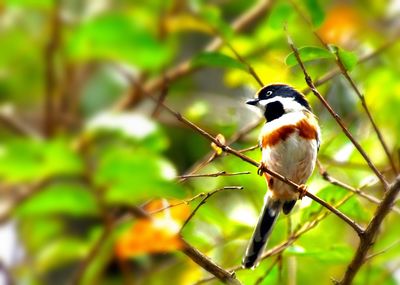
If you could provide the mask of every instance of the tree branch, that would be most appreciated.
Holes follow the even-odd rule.
[[[209,192],[204,195],[204,197],[196,207],[185,221],[182,226],[180,230],[181,233],[184,228],[193,217],[202,205],[206,203],[207,199],[211,197],[213,195],[219,192],[226,190],[241,190],[244,188],[241,186],[225,186],[225,187]]]
[[[383,185],[386,190],[388,187],[388,183],[381,173],[372,162],[371,160],[359,143],[356,140],[349,131],[340,117],[332,108],[329,104],[319,92],[316,88],[311,78],[307,72],[303,63],[300,57],[298,50],[295,46],[291,38],[287,32],[287,37],[288,43],[292,50],[304,74],[306,83],[309,87],[315,96],[319,99],[335,120],[339,125],[344,133],[350,140],[367,163],[371,169],[376,175],[379,179]]]
[[[264,167],[254,160],[246,156],[240,152],[223,143],[219,140],[184,117],[179,113],[176,112],[169,107],[164,103],[160,101],[160,106],[161,106],[172,115],[180,121],[222,149],[224,152],[229,153],[259,168],[263,167],[263,171],[280,180],[292,186],[294,191],[300,192],[304,192],[303,186],[302,187],[286,177],[276,172]],[[308,191],[305,191],[305,196],[306,196],[317,202],[334,213],[337,216],[344,221],[354,229],[359,235],[362,234],[363,230],[357,223],[335,208],[318,197]],[[147,97],[153,100],[159,101],[151,95],[147,93]]]
[[[338,186],[342,188],[352,192],[362,197],[371,202],[376,204],[380,204],[381,200],[373,196],[367,194],[363,192],[359,189],[351,186],[347,184],[332,177],[322,165],[319,161],[317,161],[318,169],[319,167],[319,172],[323,179],[333,185]],[[393,206],[391,210],[398,214],[400,214],[400,210],[397,206]]]
[[[62,19],[61,21],[61,0],[56,0],[53,8],[52,13],[51,21],[49,25],[51,28],[50,35],[50,39],[45,48],[44,53],[44,67],[45,87],[44,110],[44,117],[43,126],[44,132],[47,136],[51,136],[54,131],[54,125],[56,117],[54,113],[55,109],[55,97],[57,80],[56,75],[56,66],[55,59],[56,53],[60,43]]]
[[[370,248],[374,243],[379,229],[384,219],[389,212],[400,190],[400,176],[398,176],[395,181],[388,189],[385,193],[381,203],[378,207],[375,213],[373,218],[369,224],[363,235],[360,236],[360,242],[356,252],[351,262],[348,267],[342,280],[338,284],[342,285],[346,285],[351,284],[355,276],[361,267],[364,263],[366,259],[365,259]]]
[[[267,258],[275,255],[280,254],[295,242],[299,238],[304,234],[314,228],[323,220],[333,212],[327,211],[318,217],[303,225],[297,230],[285,241],[268,250],[262,255],[261,260],[263,260]],[[198,282],[194,283],[197,285],[205,283],[215,279],[215,277],[209,277],[198,281]],[[334,206],[339,207],[345,203],[348,199],[352,197],[352,195],[345,197]],[[240,265],[227,269],[230,271],[238,271],[245,269]]]
[[[236,279],[234,271],[229,272],[219,266],[210,259],[195,248],[190,245],[185,241],[185,246],[182,252],[192,259],[196,263],[209,272],[218,279],[225,284],[238,285],[242,283]]]
[[[361,102],[363,108],[374,130],[377,135],[379,141],[383,148],[386,155],[387,156],[393,171],[397,174],[397,170],[393,158],[383,137],[381,132],[373,118],[366,103],[364,95],[360,91],[356,85],[354,81],[350,76],[339,55],[337,51],[334,53],[336,62],[342,74],[346,79],[349,83],[357,95]],[[292,0],[290,0],[291,3],[301,17],[307,24],[313,32],[313,33],[320,43],[330,52],[332,52],[332,49],[313,28],[312,22],[308,18],[302,11],[298,5]]]
[[[166,71],[164,75],[147,82],[143,88],[147,93],[151,94],[161,89],[164,83],[164,77],[170,83],[197,70],[191,63],[191,58],[174,67]],[[255,5],[246,12],[239,16],[231,25],[233,31],[238,33],[242,31],[264,16],[270,9],[275,0],[259,0]],[[215,37],[203,50],[209,52],[218,50],[222,46],[223,42],[219,37]],[[115,104],[113,109],[119,111],[131,107],[129,103],[130,93]]]
[[[199,174],[185,175],[177,176],[178,179],[183,179],[205,177],[211,177],[228,176],[233,176],[250,174],[252,172],[246,171],[240,172],[228,173],[225,171],[218,171],[220,172],[205,174]]]

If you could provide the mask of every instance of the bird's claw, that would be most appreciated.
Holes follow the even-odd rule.
[[[298,188],[299,194],[299,199],[301,199],[305,196],[306,196],[308,188],[305,184],[301,184],[301,186],[300,184]]]
[[[266,166],[265,163],[261,162],[257,170],[257,174],[260,176],[264,176],[263,175],[265,171]]]

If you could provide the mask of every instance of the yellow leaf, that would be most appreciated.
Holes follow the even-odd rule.
[[[217,154],[217,155],[221,155],[223,152],[223,150],[213,142],[212,141],[211,146]],[[221,144],[225,144],[226,143],[226,139],[225,138],[222,134],[218,134],[216,137],[216,141],[217,139]]]

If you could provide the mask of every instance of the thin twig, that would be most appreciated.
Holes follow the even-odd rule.
[[[55,57],[60,43],[61,35],[61,28],[62,24],[61,15],[61,0],[56,0],[52,12],[51,22],[50,26],[51,28],[50,35],[50,39],[45,48],[44,53],[45,90],[44,105],[44,111],[43,126],[44,132],[47,136],[51,136],[54,131],[56,117],[54,111],[55,113],[55,96],[57,80],[56,75],[56,66]]]
[[[198,178],[201,177],[210,177],[229,176],[233,176],[250,174],[252,172],[247,171],[239,172],[228,173],[225,171],[220,171],[215,173],[201,174],[197,174],[185,175],[177,176],[178,179]]]
[[[239,152],[244,153],[246,152],[255,150],[259,148],[259,145],[255,145],[244,149],[239,150]]]
[[[254,285],[258,285],[261,284],[261,283],[270,273],[278,262],[280,258],[280,255],[278,255],[278,256],[274,261],[267,269],[264,274],[257,279],[254,284]]]
[[[364,96],[356,85],[354,81],[349,74],[340,57],[337,51],[334,53],[336,62],[342,74],[346,79],[349,83],[357,95],[361,102],[363,108],[380,142],[395,174],[397,171],[393,158],[385,141],[381,132],[371,114],[368,107]],[[301,17],[307,24],[313,32],[313,33],[318,40],[328,51],[332,52],[332,49],[313,28],[312,22],[310,20],[300,8],[293,0],[290,0],[291,3]]]
[[[224,41],[225,45],[231,50],[237,59],[247,67],[248,71],[253,77],[256,80],[260,87],[263,87],[264,85],[264,84],[259,76],[255,71],[253,67],[241,56],[233,46],[233,45],[228,42],[229,41]]]
[[[156,118],[157,117],[159,113],[161,108],[160,106],[160,102],[164,102],[165,99],[168,94],[168,80],[164,75],[164,82],[162,86],[160,96],[159,94],[158,102],[155,107],[153,111],[151,116],[154,118]]]
[[[231,25],[232,30],[237,33],[242,31],[264,17],[270,9],[275,0],[259,0],[247,11],[234,20]],[[163,76],[158,77],[146,83],[143,89],[148,93],[152,94],[156,91],[162,88],[164,80],[164,75],[170,83],[199,69],[191,64],[191,58],[166,71]],[[223,43],[220,37],[214,37],[203,50],[209,52],[219,50]],[[113,108],[115,110],[123,110],[132,107],[132,105],[129,99],[131,95],[130,93],[115,104]]]
[[[200,160],[189,169],[185,174],[191,174],[195,173],[211,162],[218,157],[214,151],[208,153],[204,158]],[[228,141],[228,146],[237,141],[260,125],[263,122],[264,118],[260,118],[260,119],[249,125],[238,132]],[[358,60],[358,65],[372,59],[390,47],[395,43],[397,39],[395,40],[389,41],[378,48],[372,52],[363,56]],[[336,67],[324,75],[319,79],[314,82],[314,85],[317,86],[323,85],[336,76],[340,74],[340,69]],[[301,92],[307,94],[312,90],[308,87]],[[241,152],[251,151],[253,147],[252,147],[248,149],[241,150]],[[259,147],[254,145],[254,149]],[[181,182],[185,181],[184,178]]]
[[[181,233],[184,228],[189,222],[193,217],[202,205],[206,203],[207,199],[211,197],[213,195],[219,192],[226,190],[241,190],[244,188],[241,186],[226,186],[224,187],[219,189],[206,193],[205,197],[203,198],[189,216],[184,222],[180,230]]]
[[[400,191],[400,176],[398,176],[393,184],[392,183],[385,193],[381,203],[374,214],[374,216],[365,231],[363,235],[360,236],[360,242],[356,252],[351,262],[348,266],[346,270],[345,274],[343,278],[338,284],[343,285],[347,285],[351,284],[355,276],[361,267],[364,263],[369,249],[374,243],[379,229],[384,219],[389,212],[392,207],[396,197]]]
[[[300,238],[301,236],[317,226],[320,222],[329,216],[333,212],[327,211],[326,212],[308,222],[304,224],[297,230],[285,241],[268,250],[262,255],[261,260],[280,254],[293,244],[296,240]],[[335,204],[335,207],[339,207],[349,200],[353,195],[348,195],[340,201]],[[213,276],[211,277],[205,278],[195,283],[197,285],[205,283],[213,280],[216,278]],[[232,267],[227,270],[229,271],[239,271],[245,269],[240,265]]]
[[[195,164],[188,170],[187,170],[185,174],[187,175],[194,174],[213,161],[218,157],[217,153],[215,151],[211,151],[202,159],[200,160]],[[260,118],[260,119],[248,125],[233,135],[228,141],[227,145],[230,145],[241,139],[250,132],[256,128],[262,123],[263,119],[264,118]],[[183,182],[186,180],[184,179],[183,179],[179,182]]]
[[[77,285],[81,284],[81,281],[87,269],[91,263],[98,254],[99,252],[111,235],[113,231],[114,227],[114,222],[110,218],[109,222],[106,222],[102,233],[88,254],[85,258],[80,264],[77,270],[74,274],[71,280],[71,285]]]
[[[386,248],[374,253],[367,256],[366,256],[365,260],[368,261],[373,258],[380,255],[385,253],[397,246],[400,245],[400,240],[397,240],[397,241],[393,243],[387,247]]]
[[[225,284],[230,284],[237,285],[241,284],[239,280],[236,279],[234,271],[230,272],[222,268],[215,263],[195,248],[185,242],[185,246],[183,250],[183,253],[190,257],[193,261],[212,274],[213,276],[221,281]]]
[[[240,281],[237,280],[233,271],[228,271],[224,269],[218,265],[213,261],[201,252],[192,246],[181,237],[181,241],[183,242],[184,246],[182,250],[183,253],[200,266],[222,282],[225,284],[241,285]],[[152,219],[151,213],[152,214],[156,212],[148,213],[143,208],[132,206],[134,207],[130,207],[130,212],[136,217],[144,219]],[[196,199],[196,196],[191,199]],[[200,195],[205,193],[201,193]]]
[[[161,102],[160,105],[161,106],[172,115],[181,122],[189,127],[210,141],[220,148],[225,152],[233,155],[248,163],[253,165],[259,168],[262,167],[263,172],[267,173],[272,176],[292,186],[294,191],[300,192],[304,192],[306,196],[310,198],[323,206],[331,211],[340,218],[353,228],[359,235],[363,233],[363,229],[357,223],[335,208],[328,203],[324,201],[318,197],[308,191],[304,191],[304,187],[301,186],[284,176],[265,167],[251,158],[245,155],[225,144],[204,130],[184,117],[179,113],[175,111],[165,104],[166,103]],[[158,100],[151,95],[147,93],[147,97],[155,101]]]
[[[367,194],[362,191],[358,188],[355,188],[347,184],[332,177],[322,165],[319,161],[317,161],[318,169],[319,167],[319,172],[323,179],[332,184],[333,185],[338,186],[342,188],[352,192],[362,197],[371,202],[376,204],[380,204],[381,200],[373,196]],[[400,214],[400,210],[398,207],[394,206],[393,205],[392,210],[392,211],[398,214]]]
[[[1,109],[0,112],[0,122],[1,124],[9,129],[15,134],[26,137],[31,138],[35,138],[39,139],[42,138],[41,134],[40,134],[34,129],[25,122],[24,122],[16,117],[12,113],[7,110]]]
[[[361,146],[349,131],[340,117],[332,108],[329,104],[319,92],[316,88],[311,78],[307,72],[303,63],[300,57],[298,50],[295,46],[289,34],[287,33],[287,37],[288,43],[292,50],[304,74],[306,83],[310,88],[314,95],[319,99],[335,120],[339,125],[344,133],[350,140],[367,163],[371,169],[376,175],[379,179],[383,185],[386,190],[388,187],[388,183],[379,170],[378,170],[369,157]]]

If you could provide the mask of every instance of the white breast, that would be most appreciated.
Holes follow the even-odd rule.
[[[272,146],[267,146],[262,149],[262,162],[264,162],[268,168],[290,179],[298,184],[304,184],[312,173],[316,160],[318,146],[317,140],[313,140],[305,139],[299,135],[298,130],[289,135],[286,139]],[[283,115],[281,118],[266,123],[262,130],[262,134],[271,133],[280,128],[291,124],[295,125],[299,121],[306,118],[305,114],[302,112],[296,112]],[[274,180],[273,186],[270,190],[270,194],[282,200],[292,200],[298,198],[298,194],[287,184],[277,179],[273,178]]]

